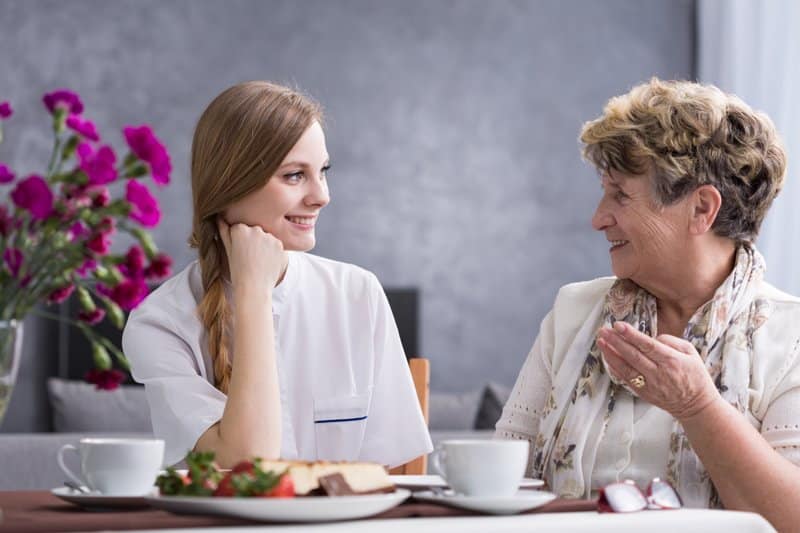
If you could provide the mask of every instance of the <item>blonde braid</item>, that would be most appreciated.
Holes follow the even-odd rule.
[[[207,333],[207,342],[213,365],[215,386],[222,392],[227,394],[229,387],[232,367],[229,354],[230,310],[224,288],[224,274],[227,270],[227,258],[222,241],[218,237],[216,223],[207,219],[201,223],[200,235],[193,235],[190,243],[199,248],[199,257],[204,293],[203,298],[198,306],[198,315]]]

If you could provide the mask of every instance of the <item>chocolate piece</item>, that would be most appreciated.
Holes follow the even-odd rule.
[[[323,488],[327,496],[344,496],[356,494],[347,482],[341,473],[332,473],[318,478],[319,485]]]

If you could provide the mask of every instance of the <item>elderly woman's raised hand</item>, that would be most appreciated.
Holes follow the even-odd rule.
[[[628,383],[641,398],[666,411],[680,421],[694,416],[720,396],[701,358],[692,344],[685,340],[666,334],[652,338],[638,331],[628,323],[616,322],[613,328],[601,328],[598,337],[598,344],[614,376]]]
[[[258,292],[272,290],[280,279],[287,263],[286,255],[281,241],[258,226],[251,226],[241,223],[229,224],[218,218],[219,233],[227,253],[231,282],[234,288],[241,286],[247,290]]]

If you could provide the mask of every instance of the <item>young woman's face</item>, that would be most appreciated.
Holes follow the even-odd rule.
[[[287,155],[276,172],[260,190],[254,192],[232,205],[226,210],[225,219],[229,224],[242,223],[252,226],[258,226],[282,241],[285,250],[308,251],[315,246],[315,225],[320,211],[330,200],[326,175],[329,163],[324,133],[319,123],[315,121],[303,134]]]

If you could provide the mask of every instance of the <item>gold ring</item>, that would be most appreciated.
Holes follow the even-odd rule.
[[[631,385],[636,388],[639,389],[643,388],[646,384],[646,381],[643,375],[640,374],[630,380]]]

